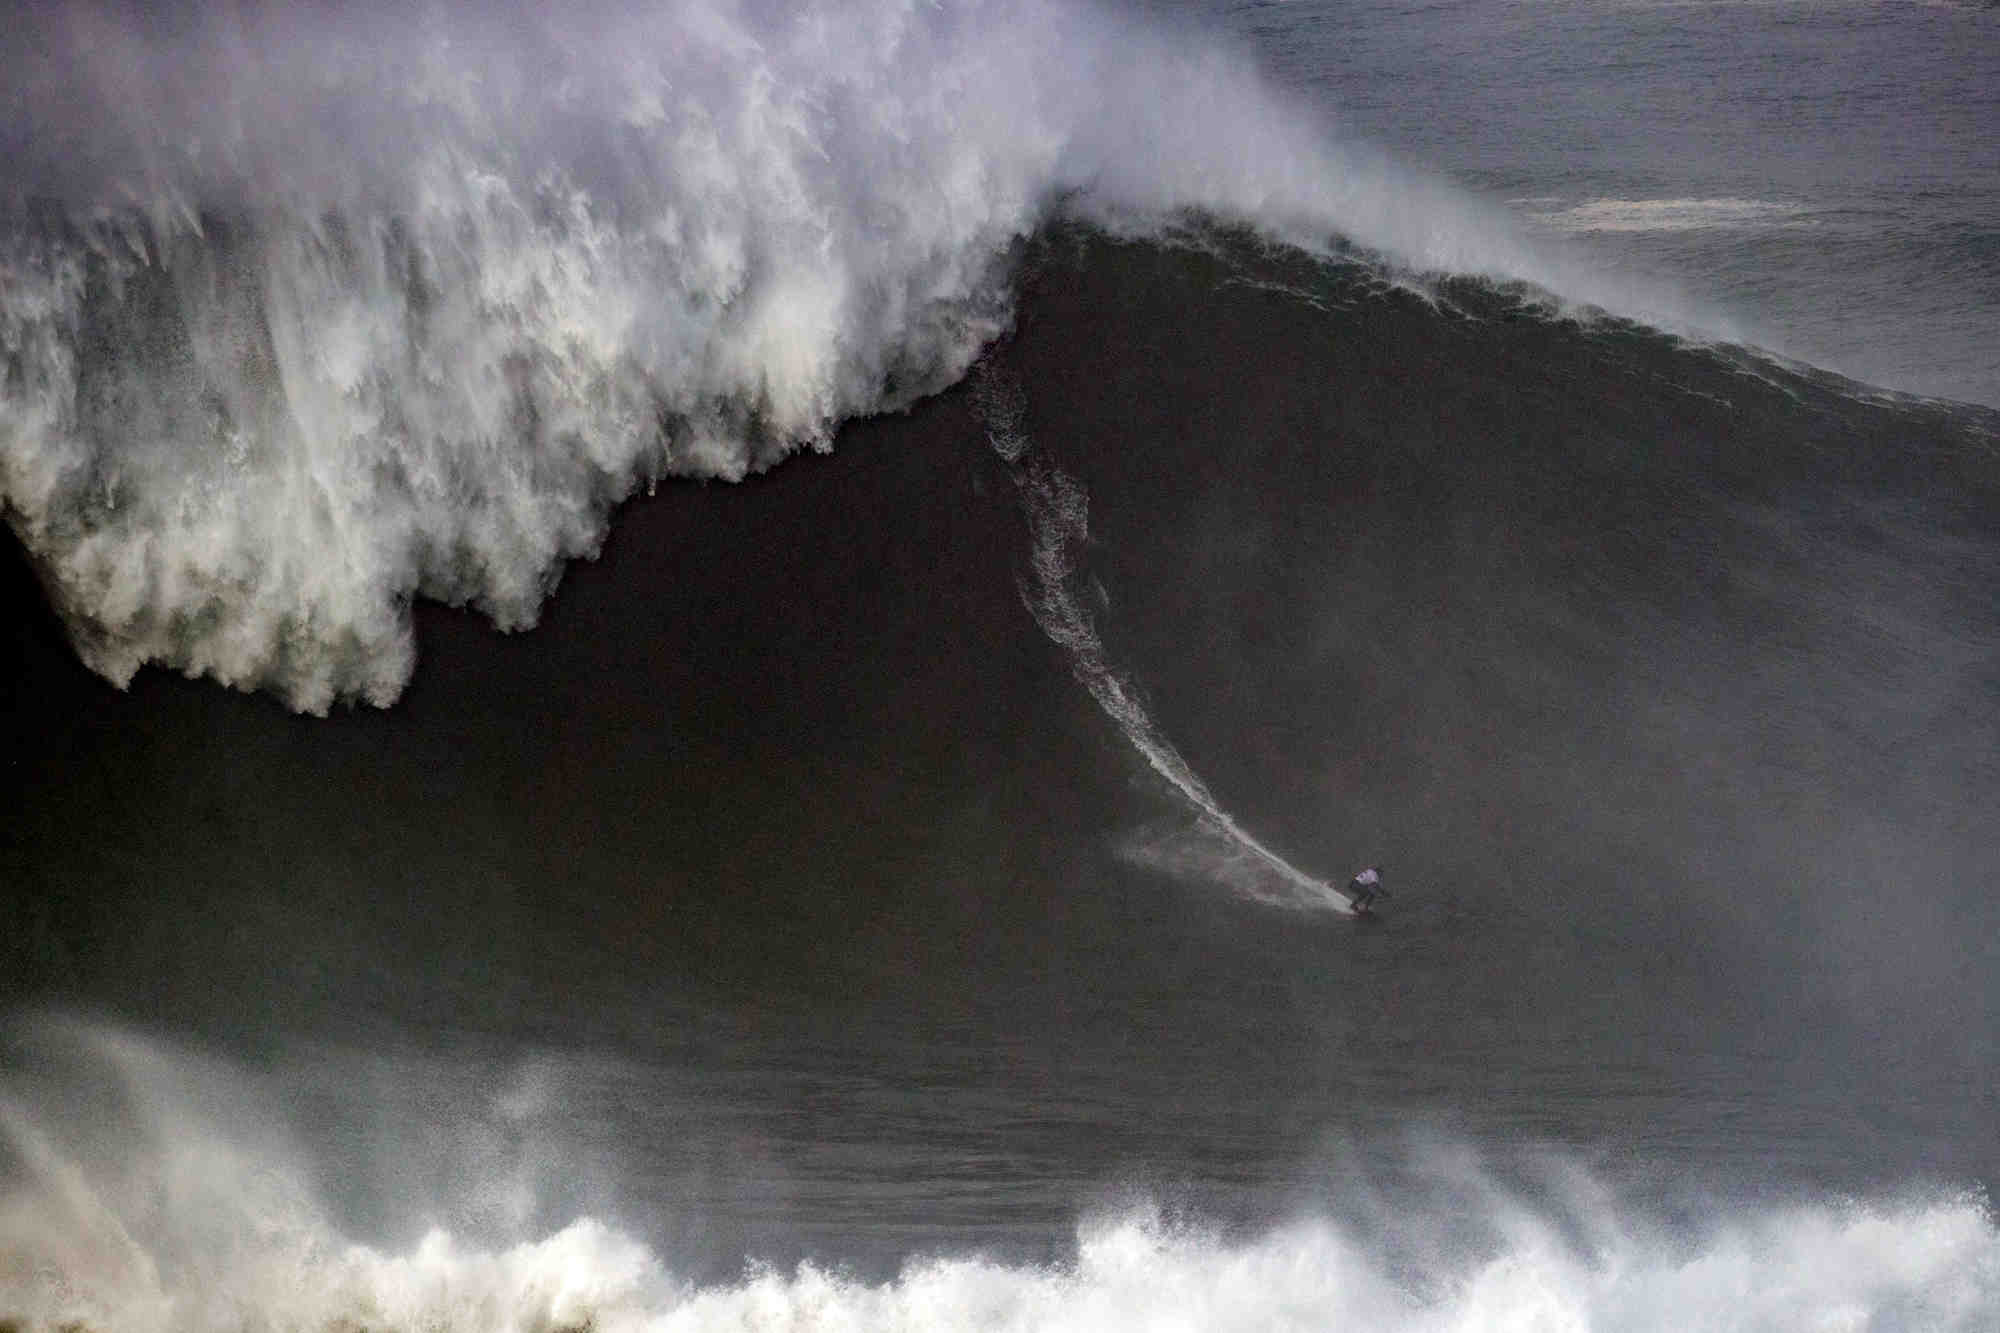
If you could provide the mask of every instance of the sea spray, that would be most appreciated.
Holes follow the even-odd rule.
[[[762,27],[729,7],[583,14],[568,28],[525,18],[519,35],[375,12],[321,31],[307,20],[195,21],[191,39],[162,45],[127,33],[70,32],[80,78],[105,80],[108,112],[30,104],[50,137],[93,142],[78,165],[46,164],[0,234],[0,495],[92,666],[119,684],[149,660],[280,693],[296,707],[320,712],[339,697],[391,702],[414,666],[408,603],[416,594],[478,605],[505,629],[532,624],[565,559],[594,552],[611,504],[665,474],[736,479],[802,447],[825,447],[838,420],[899,405],[956,377],[1005,316],[995,259],[1038,216],[1049,148],[1028,140],[1014,154],[967,154],[947,88],[989,104],[1008,57],[996,41],[991,69],[974,59],[961,24],[908,25],[893,7],[844,21],[839,38],[806,20]],[[134,67],[108,75],[91,58],[101,37]]]
[[[101,1299],[72,1284],[63,1300],[0,1283],[0,1316],[33,1333],[82,1322],[101,1333],[192,1333],[212,1314],[255,1326],[451,1333],[640,1333],[720,1333],[772,1328],[927,1333],[981,1330],[1301,1330],[1573,1329],[1599,1333],[1664,1333],[1721,1327],[1748,1333],[1800,1333],[1837,1327],[1973,1333],[2000,1319],[2000,1235],[1975,1201],[1947,1199],[1892,1208],[1814,1206],[1727,1220],[1700,1245],[1686,1249],[1620,1236],[1602,1253],[1576,1253],[1548,1223],[1506,1249],[1419,1276],[1384,1264],[1361,1239],[1327,1219],[1304,1220],[1235,1243],[1143,1213],[1096,1222],[1079,1233],[1074,1261],[1039,1269],[969,1257],[913,1258],[896,1279],[874,1284],[812,1262],[789,1272],[753,1267],[740,1282],[693,1288],[676,1284],[658,1258],[630,1238],[585,1219],[542,1241],[484,1252],[435,1232],[405,1255],[342,1245],[255,1273],[217,1303],[175,1300],[169,1292],[138,1303]]]
[[[235,8],[156,21],[138,4],[81,5],[50,15],[36,42],[0,42],[0,137],[11,171],[0,205],[0,510],[28,549],[88,664],[120,686],[148,662],[275,694],[316,713],[341,700],[392,703],[415,667],[410,603],[418,596],[478,606],[504,629],[533,625],[566,560],[596,552],[614,504],[668,476],[736,479],[830,440],[842,420],[899,407],[956,379],[1009,318],[1008,254],[1062,209],[1116,230],[1154,232],[1195,209],[1307,247],[1354,243],[1412,271],[1477,271],[1537,282],[1573,298],[1673,318],[1674,308],[1535,253],[1499,215],[1333,136],[1327,123],[1271,94],[1242,53],[1083,5],[1034,0],[913,7],[896,0],[772,9],[711,0],[642,5],[612,0],[546,11],[526,4]]]
[[[401,1245],[349,1236],[316,1198],[283,1124],[255,1129],[246,1109],[264,1102],[255,1073],[109,1029],[67,1024],[30,1039],[71,1049],[70,1070],[16,1085],[0,1118],[0,1326],[41,1333],[82,1325],[99,1333],[189,1333],[223,1327],[503,1333],[752,1330],[1267,1330],[1572,1329],[1624,1333],[1715,1328],[1774,1333],[1840,1328],[1981,1331],[2000,1319],[2000,1230],[1978,1194],[1941,1190],[1880,1199],[1710,1204],[1669,1224],[1559,1152],[1496,1159],[1462,1146],[1411,1139],[1372,1148],[1373,1184],[1328,1184],[1320,1201],[1250,1227],[1216,1225],[1131,1196],[1083,1215],[1057,1259],[1035,1266],[969,1253],[911,1253],[889,1277],[858,1276],[828,1257],[781,1270],[755,1260],[735,1279],[696,1285],[676,1275],[675,1258],[625,1229],[586,1215],[526,1239],[477,1240],[438,1226]],[[77,1076],[117,1093],[79,1101]]]

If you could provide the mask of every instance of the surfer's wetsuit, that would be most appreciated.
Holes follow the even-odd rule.
[[[1356,875],[1348,886],[1352,906],[1357,910],[1367,910],[1378,896],[1387,896],[1387,890],[1382,887],[1378,867],[1371,866]]]

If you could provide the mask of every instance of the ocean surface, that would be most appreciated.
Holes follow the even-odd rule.
[[[26,5],[0,41],[0,1069],[0,1330],[190,1330],[1983,1330],[2000,1318],[2000,381],[2000,10],[1944,4],[836,4],[142,5]],[[1392,895],[1357,918],[1344,885],[1375,863]]]

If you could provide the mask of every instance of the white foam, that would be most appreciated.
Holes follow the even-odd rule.
[[[856,1277],[831,1254],[788,1271],[753,1267],[738,1280],[699,1286],[676,1276],[673,1256],[589,1216],[532,1239],[481,1244],[439,1228],[402,1247],[355,1241],[327,1220],[282,1133],[255,1130],[255,1093],[240,1072],[97,1029],[70,1034],[119,1073],[110,1100],[16,1097],[0,1112],[0,1142],[16,1163],[0,1196],[0,1321],[37,1333],[78,1325],[102,1333],[205,1333],[218,1328],[493,1333],[762,1330],[1092,1330],[1371,1330],[1388,1333],[1512,1330],[1660,1333],[1691,1329],[1823,1333],[1827,1330],[1984,1331],[2000,1322],[2000,1229],[1978,1196],[1940,1191],[1867,1202],[1829,1200],[1781,1206],[1715,1206],[1702,1221],[1665,1227],[1578,1165],[1545,1156],[1540,1171],[1503,1171],[1466,1147],[1394,1148],[1404,1187],[1364,1187],[1250,1232],[1223,1231],[1132,1201],[1082,1218],[1068,1259],[1041,1266],[1002,1263],[976,1254],[913,1254],[885,1281]],[[120,1096],[134,1105],[128,1121],[109,1110]]]
[[[1267,91],[1242,55],[1060,0],[926,5],[897,0],[769,6],[726,0],[603,0],[552,9],[520,4],[229,8],[166,26],[107,3],[53,13],[33,50],[0,47],[15,122],[0,128],[13,167],[0,244],[0,502],[48,577],[91,665],[120,685],[147,661],[277,693],[315,712],[344,697],[390,703],[412,672],[411,598],[473,602],[506,629],[532,625],[565,560],[597,549],[611,504],[668,474],[736,479],[802,448],[825,448],[841,419],[896,407],[959,376],[1008,318],[1005,256],[1062,204],[1110,226],[1153,231],[1198,208],[1312,247],[1342,236],[1417,268],[1525,277],[1581,300],[1667,320],[1688,312],[1539,253],[1498,213],[1337,139],[1321,118]]]
[[[1661,1333],[1720,1328],[1750,1333],[1825,1333],[1828,1329],[1983,1330],[2000,1318],[2000,1234],[1975,1202],[1946,1200],[1898,1207],[1809,1207],[1732,1219],[1685,1251],[1616,1234],[1601,1251],[1578,1252],[1548,1224],[1530,1226],[1499,1251],[1422,1274],[1397,1273],[1361,1239],[1329,1219],[1307,1219],[1234,1243],[1140,1213],[1098,1221],[1079,1232],[1075,1261],[1043,1268],[1011,1266],[975,1257],[913,1259],[896,1279],[874,1284],[815,1263],[708,1288],[679,1285],[645,1246],[586,1218],[541,1241],[485,1252],[435,1232],[401,1256],[350,1245],[247,1264],[201,1300],[166,1288],[102,1295],[72,1286],[67,1300],[45,1300],[12,1316],[37,1333],[78,1318],[100,1333],[174,1333],[218,1327],[361,1328],[433,1333],[541,1333],[588,1328],[604,1333],[715,1333],[772,1329],[928,1333],[962,1330],[1342,1331],[1573,1330],[1577,1333]]]

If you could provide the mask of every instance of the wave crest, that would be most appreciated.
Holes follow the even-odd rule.
[[[417,595],[480,606],[504,629],[532,625],[565,560],[597,550],[611,505],[667,476],[737,479],[802,448],[825,448],[842,419],[899,407],[958,378],[1009,319],[1008,256],[1061,205],[1110,227],[1154,231],[1185,209],[1246,221],[1279,239],[1321,246],[1336,234],[1414,268],[1502,273],[1605,303],[1611,296],[1540,260],[1493,213],[1330,138],[1326,125],[1268,93],[1242,55],[1057,0],[768,6],[724,0],[602,0],[576,7],[244,7],[168,20],[133,2],[66,7],[31,42],[0,38],[0,145],[15,169],[0,208],[0,506],[29,549],[92,667],[122,686],[147,661],[279,693],[298,709],[396,698],[415,663],[409,607]]]
[[[507,629],[531,624],[562,560],[595,550],[609,505],[664,474],[738,478],[800,447],[824,447],[840,418],[899,405],[956,377],[1006,317],[996,260],[1034,221],[1048,170],[1032,142],[968,155],[950,94],[995,77],[968,26],[881,7],[835,37],[821,13],[756,30],[740,12],[686,6],[583,30],[539,31],[496,54],[458,52],[464,33],[366,24],[305,69],[305,32],[252,32],[259,49],[232,55],[233,28],[200,33],[195,52],[138,45],[125,81],[176,107],[160,88],[204,69],[226,92],[139,136],[114,114],[96,132],[135,177],[48,182],[72,197],[26,201],[0,246],[0,336],[9,387],[0,405],[0,481],[14,525],[34,552],[94,667],[121,685],[146,660],[280,692],[306,710],[352,694],[386,705],[411,672],[410,597],[476,602]],[[271,129],[244,118],[243,106],[269,110]],[[106,207],[114,184],[137,207]]]
[[[519,1244],[525,1212],[485,1242],[434,1225],[404,1249],[346,1236],[313,1187],[377,1170],[425,1175],[427,1164],[301,1139],[312,1120],[290,1079],[81,1021],[48,1019],[0,1034],[20,1073],[0,1098],[0,1329],[164,1333],[222,1328],[473,1331],[812,1329],[1346,1329],[1409,1330],[1513,1328],[1603,1330],[1989,1329],[2000,1315],[2000,1230],[1978,1193],[1940,1189],[1865,1202],[1829,1198],[1784,1205],[1682,1203],[1670,1224],[1560,1152],[1492,1154],[1419,1136],[1375,1146],[1325,1182],[1297,1181],[1317,1201],[1255,1228],[1220,1228],[1125,1195],[1083,1218],[1059,1262],[1014,1264],[975,1254],[910,1253],[886,1281],[857,1276],[830,1254],[787,1271],[753,1263],[737,1280],[696,1285],[644,1239],[589,1215]],[[428,1066],[393,1075],[426,1089],[423,1151],[452,1153],[489,1112],[508,1121],[567,1117],[553,1053],[495,1090]],[[481,1166],[440,1180],[446,1193],[511,1194],[522,1162],[472,1153]],[[379,1085],[352,1085],[346,1092],[378,1110]],[[464,1200],[436,1197],[432,1216],[461,1215]],[[314,1158],[331,1150],[339,1161],[331,1178]]]
[[[973,1256],[913,1258],[896,1278],[876,1284],[810,1261],[790,1273],[753,1266],[740,1281],[701,1288],[679,1283],[643,1244],[588,1218],[539,1241],[486,1251],[437,1230],[400,1256],[319,1235],[236,1255],[216,1272],[168,1271],[141,1264],[117,1275],[42,1261],[25,1283],[8,1273],[20,1256],[0,1256],[0,1328],[167,1332],[224,1326],[539,1333],[809,1329],[937,1330],[1184,1329],[1406,1330],[1520,1328],[1649,1332],[1726,1327],[1753,1333],[1835,1328],[1981,1329],[2000,1316],[2000,1234],[1978,1199],[1948,1198],[1894,1206],[1812,1205],[1728,1219],[1690,1246],[1627,1231],[1619,1218],[1591,1219],[1602,1231],[1580,1244],[1558,1220],[1497,1203],[1499,1242],[1450,1255],[1397,1256],[1341,1222],[1312,1216],[1243,1240],[1167,1219],[1149,1207],[1096,1219],[1079,1229],[1074,1261],[1022,1267]]]

